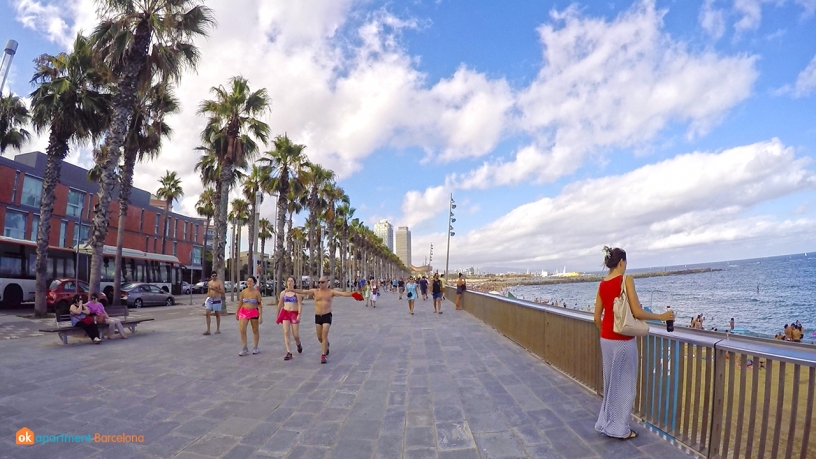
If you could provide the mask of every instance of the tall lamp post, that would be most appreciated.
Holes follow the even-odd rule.
[[[0,73],[2,73],[2,79],[0,82],[0,95],[1,95],[14,57],[16,53],[18,46],[18,42],[14,40],[8,40],[3,52],[2,61],[0,61]]]
[[[452,225],[455,221],[453,210],[456,206],[451,194],[449,206],[449,218],[447,236],[446,258],[445,273],[445,278],[447,283],[448,276],[450,245],[450,237],[455,235]]]

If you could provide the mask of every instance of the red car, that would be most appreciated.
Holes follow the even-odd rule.
[[[79,293],[83,301],[87,302],[89,298],[88,294],[89,290],[89,286],[86,282],[68,278],[52,280],[46,292],[47,304],[47,310],[54,310],[58,305],[61,310],[67,310],[75,294]],[[99,300],[104,306],[108,306],[108,300],[104,293],[99,293]],[[79,292],[77,292],[76,283],[79,287]]]

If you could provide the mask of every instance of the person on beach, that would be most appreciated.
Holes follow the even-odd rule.
[[[302,295],[313,295],[315,300],[315,320],[317,337],[322,346],[321,364],[326,364],[329,353],[329,344],[328,337],[333,318],[332,311],[332,301],[334,297],[354,297],[354,292],[344,292],[328,288],[328,282],[325,276],[322,276],[318,282],[319,286],[317,289],[299,290],[301,289],[290,289],[295,293]]]
[[[442,284],[438,273],[436,273],[433,278],[432,285],[432,295],[435,313],[442,314],[441,308],[442,300]]]
[[[299,325],[302,314],[302,303],[303,297],[294,292],[295,282],[294,278],[291,277],[287,279],[286,289],[281,293],[278,304],[277,323],[282,325],[286,354],[283,360],[287,361],[293,359],[290,344],[290,328],[296,344],[299,355],[303,350],[299,334]]]
[[[90,301],[86,304],[91,313],[95,318],[97,324],[109,324],[106,337],[109,341],[118,329],[121,339],[127,339],[120,319],[110,317],[107,313],[103,305],[98,300],[98,294],[92,293],[90,296]]]
[[[608,436],[623,439],[635,438],[638,434],[630,429],[629,422],[635,399],[638,367],[638,355],[637,342],[633,337],[621,335],[614,332],[614,315],[613,308],[614,300],[622,293],[622,284],[625,283],[626,291],[632,314],[636,319],[647,320],[674,320],[674,312],[670,310],[662,314],[649,313],[642,308],[638,299],[633,278],[625,275],[626,267],[626,252],[619,248],[604,247],[605,256],[604,263],[610,273],[600,282],[596,296],[594,315],[594,321],[600,332],[600,342],[602,354],[603,378],[603,399],[595,430]]]
[[[211,317],[211,313],[215,314],[216,322],[216,329],[215,334],[220,334],[220,313],[222,309],[222,296],[225,292],[223,282],[217,279],[217,273],[211,273],[211,279],[208,284],[208,292],[204,304],[206,311],[206,330],[202,335],[210,335]]]
[[[462,310],[461,304],[461,300],[462,294],[466,291],[467,287],[466,285],[466,281],[462,273],[459,273],[456,286],[456,297],[455,304],[456,310]]]
[[[408,282],[405,287],[406,293],[406,297],[408,302],[409,310],[409,315],[414,315],[414,303],[417,297],[417,289],[418,285],[414,281],[414,277],[409,277]]]
[[[236,313],[236,319],[239,323],[239,332],[242,345],[242,350],[238,356],[245,356],[249,354],[247,343],[247,324],[251,323],[254,347],[252,353],[259,354],[259,325],[263,323],[262,314],[263,308],[261,295],[255,287],[256,281],[255,276],[249,276],[246,281],[246,287],[239,293],[238,298],[239,307]]]

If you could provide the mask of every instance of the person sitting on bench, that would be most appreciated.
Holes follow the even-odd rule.
[[[87,304],[87,307],[95,318],[97,324],[109,324],[106,339],[113,339],[113,335],[117,329],[122,339],[127,339],[124,333],[124,329],[120,319],[110,317],[105,310],[104,305],[98,301],[98,294],[92,293],[90,296],[90,300]]]
[[[83,304],[81,297],[78,294],[73,297],[71,306],[70,307],[70,317],[72,326],[83,329],[86,333],[88,337],[92,339],[95,344],[99,344],[101,341],[96,323],[95,323],[90,311],[87,306]]]

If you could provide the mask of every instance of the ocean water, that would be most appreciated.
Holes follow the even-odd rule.
[[[693,316],[703,314],[706,319],[704,325],[706,329],[717,328],[722,331],[728,327],[729,320],[734,317],[736,327],[746,328],[751,332],[772,336],[782,331],[785,324],[800,321],[805,329],[803,341],[816,342],[813,334],[816,329],[816,254],[799,254],[747,260],[633,270],[626,271],[630,274],[639,272],[673,270],[709,267],[723,270],[714,272],[635,279],[636,291],[642,305],[658,313],[665,311],[665,306],[671,306],[677,316],[676,325],[688,326]],[[594,306],[598,282],[511,287],[510,292],[529,300],[538,299],[566,301],[567,307],[585,310],[589,306]]]

